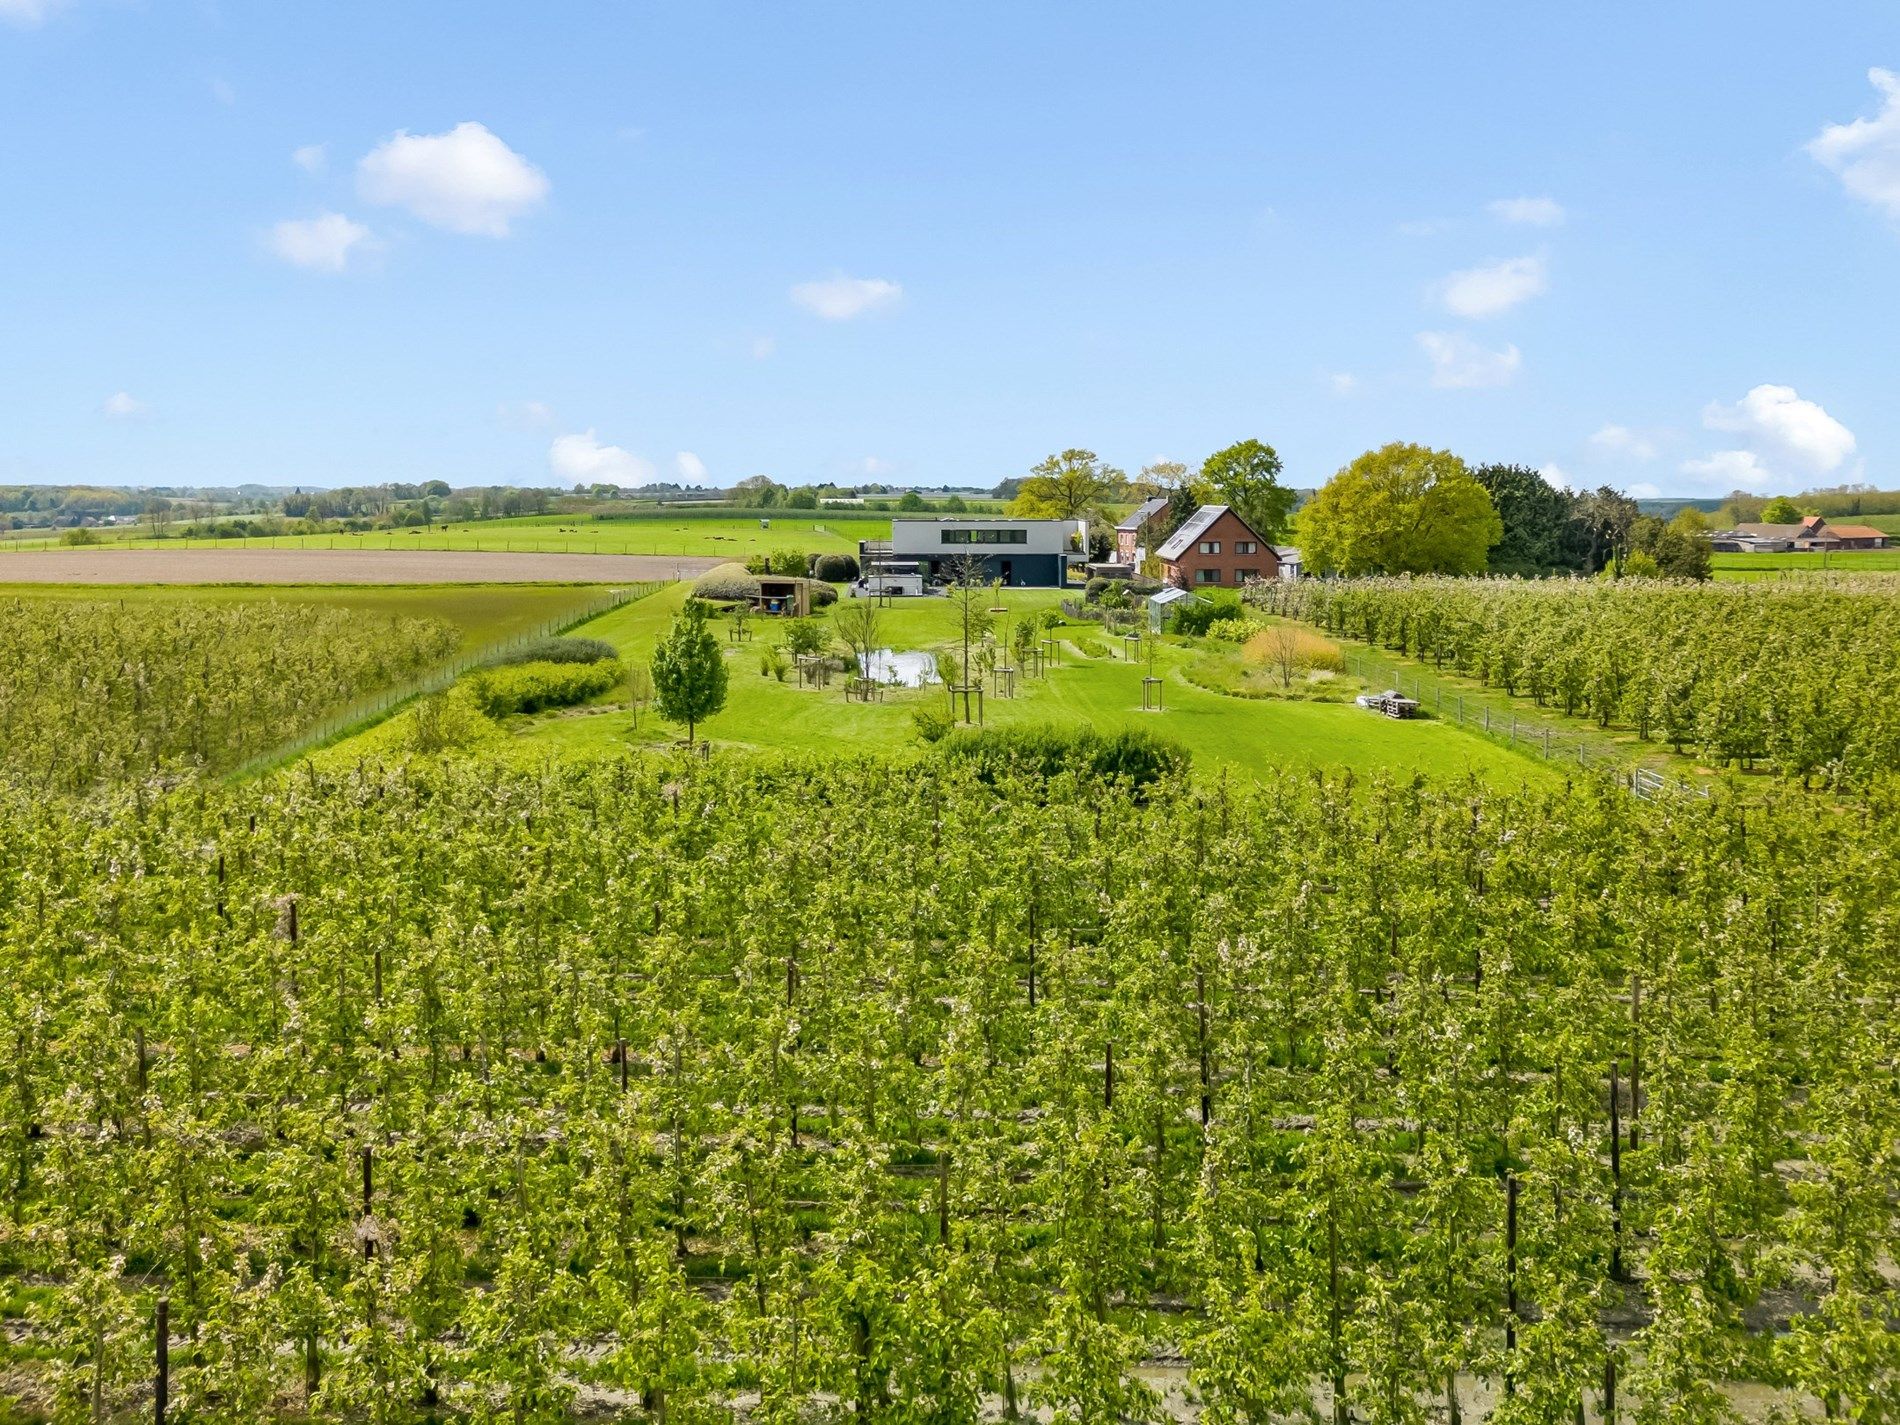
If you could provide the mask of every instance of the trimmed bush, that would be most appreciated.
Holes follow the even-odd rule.
[[[604,640],[587,637],[546,637],[500,654],[489,660],[489,666],[495,667],[534,662],[565,663],[596,663],[617,657],[616,647]]]
[[[1223,591],[1216,591],[1194,599],[1183,601],[1175,610],[1168,623],[1168,632],[1194,636],[1206,635],[1214,623],[1227,620],[1244,618],[1245,613],[1237,595]]]
[[[861,576],[859,562],[850,554],[826,553],[815,556],[812,567],[812,575],[818,580],[832,584],[850,582]]]
[[[699,577],[693,585],[693,596],[712,602],[751,601],[758,593],[758,577],[739,563],[727,563],[715,567]]]
[[[622,680],[621,663],[612,659],[589,664],[544,662],[514,664],[487,670],[470,679],[470,690],[484,713],[491,717],[539,711],[545,708],[578,704],[608,692]]]
[[[833,585],[816,579],[803,580],[809,591],[810,606],[814,609],[826,608],[835,604],[838,599],[838,591]]]
[[[1049,778],[1067,770],[1103,780],[1124,780],[1139,793],[1156,782],[1187,772],[1192,757],[1181,744],[1139,728],[1105,732],[1086,726],[1029,725],[990,729],[957,729],[938,743],[939,751],[947,760],[972,766],[981,780],[991,783],[1014,774]]]

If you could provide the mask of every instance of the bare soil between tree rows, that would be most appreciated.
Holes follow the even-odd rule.
[[[535,583],[542,582],[625,583],[694,577],[721,562],[710,557],[474,551],[409,551],[234,548],[189,550],[93,548],[0,553],[0,583],[131,585],[160,584],[341,584]]]

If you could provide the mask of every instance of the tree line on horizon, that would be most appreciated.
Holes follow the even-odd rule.
[[[1451,452],[1398,442],[1361,454],[1302,502],[1300,490],[1282,483],[1283,463],[1271,445],[1249,438],[1212,453],[1197,469],[1177,461],[1155,461],[1131,478],[1087,449],[1071,448],[1047,457],[1016,485],[1008,510],[1019,517],[1089,519],[1105,543],[1116,509],[1157,498],[1166,502],[1145,527],[1145,544],[1155,548],[1205,503],[1226,504],[1269,543],[1297,543],[1307,572],[1348,575],[1413,573],[1542,575],[1615,573],[1700,580],[1709,576],[1709,548],[1701,512],[1690,510],[1669,521],[1642,514],[1636,500],[1610,486],[1575,491],[1554,486],[1533,468],[1501,462],[1471,466]]]

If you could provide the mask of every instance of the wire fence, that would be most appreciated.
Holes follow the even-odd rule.
[[[400,683],[352,701],[289,740],[242,763],[232,775],[240,778],[263,772],[313,748],[323,746],[345,734],[372,727],[412,699],[445,689],[467,672],[542,639],[555,636],[665,588],[669,581],[649,581],[616,589],[582,607],[569,610],[537,626],[463,652]]]
[[[1416,670],[1407,669],[1380,658],[1349,650],[1345,653],[1347,672],[1375,688],[1389,689],[1414,700],[1424,712],[1554,762],[1615,773],[1638,796],[1647,800],[1678,793],[1709,797],[1708,789],[1636,764],[1629,749],[1606,739],[1493,707],[1489,701]]]

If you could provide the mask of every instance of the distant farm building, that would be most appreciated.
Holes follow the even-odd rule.
[[[1849,523],[1833,523],[1818,514],[1789,524],[1751,522],[1739,523],[1733,529],[1715,532],[1710,536],[1712,549],[1719,552],[1797,552],[1883,549],[1889,547],[1889,535],[1873,527]]]
[[[1167,582],[1181,588],[1238,587],[1248,581],[1281,578],[1281,557],[1276,548],[1262,539],[1234,510],[1225,505],[1202,505],[1157,551]]]

